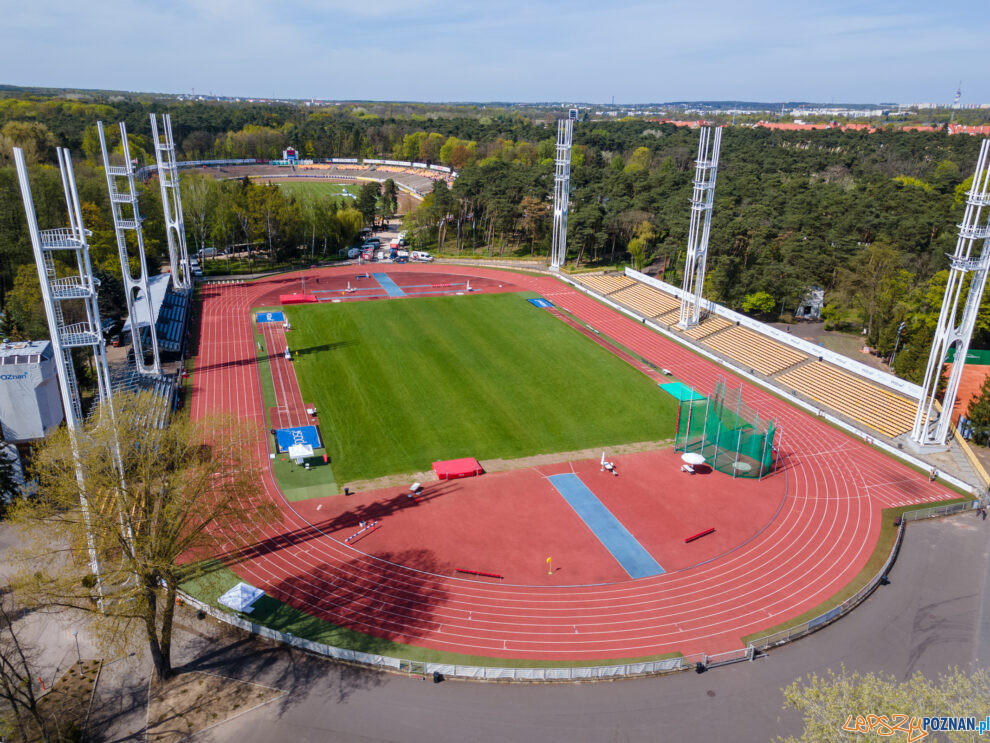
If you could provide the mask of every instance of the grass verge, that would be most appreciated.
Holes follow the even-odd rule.
[[[258,601],[250,615],[237,613],[218,605],[217,598],[241,580],[238,576],[218,561],[208,560],[191,567],[192,576],[180,584],[181,590],[214,607],[241,618],[298,637],[336,647],[413,661],[461,665],[514,668],[557,668],[594,666],[653,661],[681,657],[678,652],[627,659],[580,661],[539,661],[501,658],[445,652],[392,641],[348,629],[317,618],[287,605],[267,595]]]

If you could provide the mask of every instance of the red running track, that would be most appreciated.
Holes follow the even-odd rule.
[[[211,411],[230,411],[258,425],[256,451],[265,497],[280,506],[283,522],[266,526],[253,547],[238,554],[233,568],[240,576],[280,600],[333,623],[392,640],[447,651],[508,658],[584,661],[639,657],[674,651],[714,653],[740,647],[741,637],[794,618],[834,595],[864,567],[877,541],[882,508],[949,498],[954,495],[917,473],[750,384],[743,383],[746,402],[779,419],[782,436],[780,460],[788,478],[788,493],[774,520],[757,537],[714,561],[659,576],[613,584],[563,587],[500,585],[419,570],[368,555],[328,536],[284,499],[271,477],[249,308],[264,305],[264,298],[301,288],[299,273],[249,283],[204,286],[199,354],[193,379],[191,414],[195,419]],[[551,277],[526,275],[472,267],[388,266],[390,276],[443,271],[447,275],[509,283],[542,295],[700,391],[709,393],[720,374],[732,381],[732,374]],[[347,277],[353,266],[307,272],[309,276]]]
[[[277,405],[271,412],[272,426],[276,429],[291,428],[319,424],[316,420],[307,413],[306,406],[303,401],[291,360],[285,358],[286,349],[291,347],[282,323],[261,323],[265,340],[265,347],[271,371]]]

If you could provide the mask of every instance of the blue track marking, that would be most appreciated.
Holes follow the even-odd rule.
[[[257,313],[257,323],[280,323],[284,322],[284,314],[281,312],[276,312],[261,312]]]
[[[640,578],[663,574],[664,570],[657,562],[575,474],[562,474],[549,477],[550,482],[631,578]]]
[[[404,296],[404,292],[398,286],[388,275],[387,273],[381,272],[372,273],[372,276],[386,292],[391,297],[399,297]]]

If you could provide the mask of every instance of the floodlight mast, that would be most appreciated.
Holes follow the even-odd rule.
[[[932,345],[910,439],[919,449],[945,447],[963,368],[985,288],[990,261],[990,204],[990,138],[982,142],[958,235],[955,251],[950,257],[950,270],[941,310]],[[936,397],[949,351],[953,346],[956,350],[940,410],[936,406]],[[967,279],[969,283],[967,298],[960,309],[960,302]],[[978,255],[977,243],[983,243]]]
[[[685,328],[698,324],[701,318],[707,253],[722,131],[720,127],[707,127],[701,127],[698,153],[691,205],[689,233],[686,260],[683,279],[679,326]],[[709,136],[714,128],[714,137]]]
[[[151,114],[152,141],[154,146],[165,221],[173,286],[176,291],[188,292],[192,290],[192,272],[188,252],[183,219],[179,179],[175,156],[175,146],[172,134],[170,114],[162,115],[162,133],[160,137],[156,114]]]
[[[99,402],[112,414],[111,388],[97,299],[98,282],[93,276],[85,230],[69,150],[58,148],[57,153],[68,214],[69,228],[39,229],[23,151],[15,146],[13,153],[21,191],[29,234],[33,249],[60,388],[64,412],[74,457],[77,486],[85,493],[85,484],[79,457],[76,433],[83,420],[80,395],[71,354],[73,348],[88,348],[92,349]],[[82,497],[81,506],[86,526],[90,566],[96,578],[100,604],[103,598],[100,566],[93,539],[86,500]],[[70,324],[66,322],[62,302],[82,304],[81,320]],[[76,269],[66,271],[66,261],[56,264],[55,253],[68,254]],[[65,275],[58,276],[60,266]]]
[[[97,121],[98,130],[125,292],[127,312],[131,322],[132,344],[136,369],[140,374],[161,376],[161,363],[155,324],[156,319],[151,295],[144,247],[142,223],[143,219],[140,214],[125,122],[119,123],[124,166],[116,166],[111,164],[102,122]],[[147,313],[150,325],[149,333],[152,356],[150,365],[146,360],[138,312],[139,301]],[[135,257],[138,264],[138,277],[133,276],[127,237],[128,231],[134,234]]]
[[[558,272],[566,261],[567,221],[569,199],[571,156],[573,129],[573,119],[567,118],[558,121],[555,168],[553,226],[550,269]]]

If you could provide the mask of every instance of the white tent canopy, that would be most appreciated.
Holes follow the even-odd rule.
[[[288,453],[289,457],[298,463],[305,458],[312,457],[314,453],[314,449],[311,445],[303,444],[296,444],[288,447]]]
[[[250,613],[253,608],[253,604],[264,595],[263,591],[248,584],[240,582],[217,599],[219,603],[236,611],[244,613]]]

